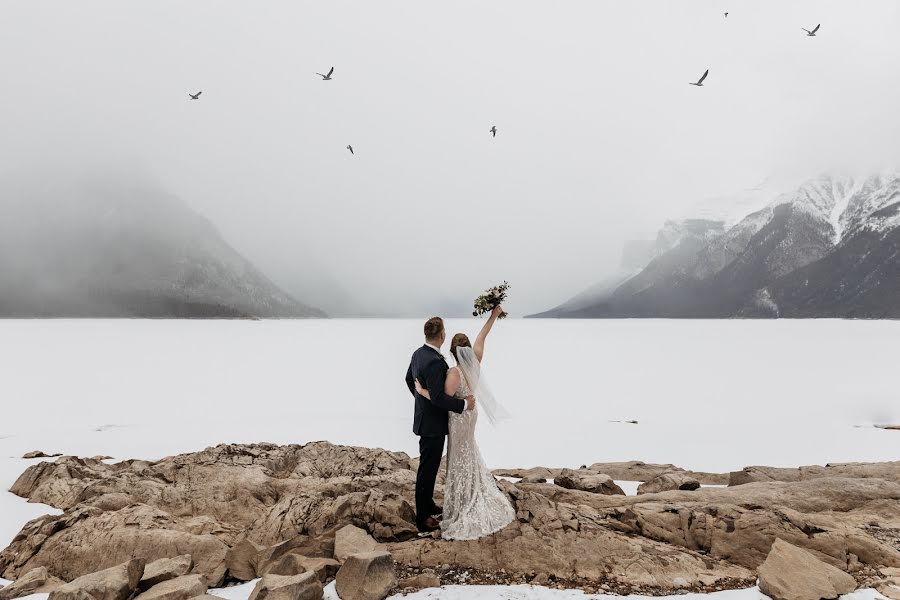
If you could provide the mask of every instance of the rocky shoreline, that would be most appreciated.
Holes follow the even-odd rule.
[[[832,583],[835,590],[860,586],[874,587],[889,597],[900,597],[900,462],[808,466],[791,469],[755,466],[731,473],[692,472],[668,464],[598,463],[569,469],[536,467],[496,470],[500,487],[516,508],[517,520],[495,535],[476,541],[448,542],[436,537],[417,537],[412,509],[417,461],[404,453],[315,442],[304,445],[226,444],[153,462],[133,459],[111,464],[95,458],[62,457],[30,466],[9,489],[14,494],[64,511],[29,521],[0,556],[0,575],[15,582],[0,591],[0,600],[12,600],[38,589],[56,600],[125,600],[149,593],[143,600],[188,600],[214,587],[259,579],[253,600],[321,598],[322,586],[335,579],[342,600],[370,599],[435,585],[526,583],[598,593],[661,595],[751,587],[757,582],[775,598],[791,598],[791,583],[764,573],[779,572],[772,564],[794,564],[799,575],[822,571],[814,580]],[[141,590],[141,579],[165,566],[171,576]],[[642,481],[638,496],[625,496],[615,480]],[[100,592],[97,581],[113,578],[116,592]]]

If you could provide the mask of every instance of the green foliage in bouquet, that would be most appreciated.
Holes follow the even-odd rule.
[[[506,300],[509,285],[505,280],[502,284],[490,288],[475,299],[474,304],[473,316],[478,316],[489,313],[496,307],[500,305]],[[497,317],[500,319],[507,317],[507,313],[503,312]]]

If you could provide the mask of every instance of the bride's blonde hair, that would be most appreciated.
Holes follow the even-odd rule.
[[[458,333],[453,336],[451,343],[450,351],[454,358],[459,363],[459,358],[457,355],[457,348],[461,346],[466,347],[471,347],[470,341],[466,334],[462,333]]]

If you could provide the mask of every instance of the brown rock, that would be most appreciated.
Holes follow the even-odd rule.
[[[563,469],[555,479],[554,483],[558,486],[565,488],[605,495],[625,495],[624,491],[614,482],[610,476],[585,470],[579,470]]]
[[[134,498],[126,493],[114,493],[104,494],[89,500],[84,504],[98,508],[104,511],[116,511],[126,507],[136,502]]]
[[[206,576],[210,585],[218,585],[223,581],[225,573],[225,558],[228,548],[219,538],[209,534],[196,535],[190,532],[189,522],[148,506],[137,504],[112,512],[86,506],[67,511],[62,515],[48,515],[29,522],[0,556],[0,571],[7,577],[16,578],[18,574],[39,566],[46,566],[51,574],[63,580],[70,580],[120,564],[135,556],[151,561],[189,553],[193,558],[195,572]]]
[[[250,581],[258,576],[257,570],[259,557],[264,548],[263,546],[255,543],[247,538],[243,539],[231,547],[226,554],[225,559],[226,566],[229,574],[232,578],[242,581]]]
[[[730,474],[729,486],[736,486],[755,482],[778,481],[793,482],[821,478],[873,478],[900,483],[900,461],[878,463],[838,463],[822,466],[814,465],[795,468],[782,468],[763,466],[751,466]]]
[[[507,574],[523,576],[542,572],[559,579],[611,580],[625,585],[643,586],[656,592],[668,591],[674,588],[674,582],[682,577],[691,586],[709,586],[730,580],[740,580],[750,586],[756,575],[747,569],[676,546],[644,538],[639,535],[623,535],[607,525],[601,525],[602,516],[588,507],[554,503],[541,494],[501,482],[501,487],[512,499],[518,520],[494,535],[471,541],[450,541],[426,538],[412,542],[386,545],[398,564],[418,568],[439,568],[443,565],[494,572],[500,564]],[[580,496],[611,499],[615,498],[577,491]]]
[[[267,566],[261,575],[272,574],[274,575],[289,576],[299,575],[308,571],[304,563],[307,557],[297,554],[286,554],[276,561]]]
[[[25,459],[45,458],[58,457],[63,455],[61,453],[47,454],[42,451],[32,451],[24,454],[22,458]]]
[[[48,600],[128,600],[137,589],[144,570],[144,561],[140,559],[133,559],[123,564],[83,576],[63,585],[51,592]]]
[[[50,592],[56,589],[64,583],[60,580],[50,575],[45,567],[38,567],[28,572],[5,588],[0,588],[0,600],[9,600],[37,593],[45,593]]]
[[[832,599],[855,590],[857,586],[854,578],[846,573],[819,560],[809,552],[778,539],[773,545],[766,560],[758,569],[760,590],[775,600],[809,600]]]
[[[348,557],[354,554],[374,551],[379,549],[379,544],[364,530],[352,525],[346,525],[337,531],[335,535],[334,558],[341,562],[345,561]]]
[[[264,575],[255,587],[248,600],[321,600],[323,596],[323,589],[321,583],[314,573],[309,572],[294,576]]]
[[[171,580],[189,574],[193,566],[193,560],[190,554],[186,554],[171,558],[159,559],[146,565],[143,575],[139,583],[139,591],[145,591],[165,581]]]
[[[417,590],[429,588],[436,588],[441,587],[440,577],[433,573],[422,573],[417,575],[405,578],[399,582],[398,587],[401,589],[413,589]]]
[[[541,477],[534,475],[526,475],[525,477],[521,478],[521,482],[526,483],[539,484],[543,484],[547,483],[547,478]]]
[[[684,473],[673,472],[662,474],[647,482],[640,484],[637,489],[637,494],[657,493],[675,490],[692,491],[700,488],[700,482]]]
[[[393,561],[390,553],[383,551],[375,551],[351,555],[346,559],[337,574],[336,581],[336,590],[341,600],[382,600],[387,597],[397,584]]]
[[[206,594],[207,588],[204,577],[201,575],[185,575],[166,580],[153,586],[149,590],[138,595],[135,600],[187,600],[192,597],[201,596]]]
[[[334,553],[334,537],[325,534],[314,538],[304,535],[299,535],[261,551],[258,556],[256,570],[257,576],[261,576],[269,572],[269,569],[278,563],[286,556],[291,554],[313,558],[330,558]]]
[[[305,572],[314,572],[319,579],[323,583],[328,579],[334,577],[341,563],[333,559],[323,558],[311,558],[303,556],[299,554],[290,553],[283,556],[278,560],[272,563],[265,568],[265,572],[261,572],[260,575],[271,574],[287,576],[301,574]]]

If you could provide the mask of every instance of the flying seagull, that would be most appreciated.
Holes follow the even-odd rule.
[[[807,36],[814,37],[816,36],[816,32],[820,29],[820,24],[816,24],[818,25],[811,31],[804,28],[800,28],[807,33]]]
[[[315,73],[318,75],[323,78],[324,82],[332,79],[332,75],[335,67],[331,67],[326,76],[320,73]]]
[[[697,82],[694,83],[692,82],[688,84],[700,87],[704,86],[703,85],[703,82],[706,78],[708,76],[709,70],[707,69]]]
[[[352,153],[350,154],[355,154],[353,149],[352,146],[353,145],[347,145],[346,148]]]
[[[497,133],[497,129],[495,125],[488,131],[491,132],[493,137],[495,138]]]
[[[191,100],[198,100],[200,96],[202,93],[202,91],[199,91],[195,94],[191,94],[189,93]]]

